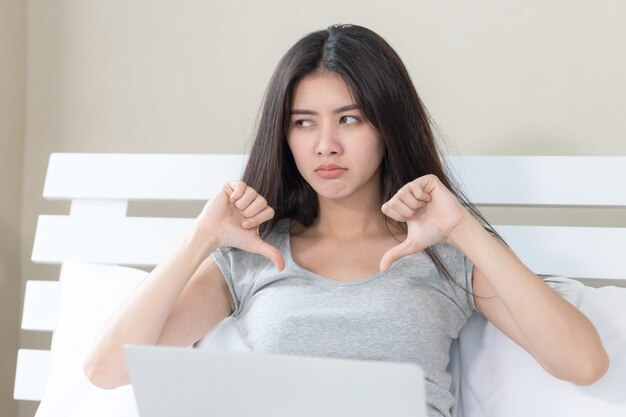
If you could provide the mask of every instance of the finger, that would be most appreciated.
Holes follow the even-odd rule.
[[[398,198],[405,204],[412,209],[416,210],[423,206],[425,202],[417,199],[413,194],[409,188],[406,190],[401,190],[401,192],[397,193],[396,196]]]
[[[395,197],[390,200],[387,203],[390,208],[402,216],[406,218],[410,218],[415,214],[415,210],[414,210],[403,202],[403,201],[396,197]]]
[[[250,187],[246,187],[246,188],[242,196],[233,203],[239,210],[243,210],[249,206],[255,199],[259,194],[254,189]]]
[[[431,197],[425,190],[422,182],[424,182],[424,177],[421,177],[416,180],[410,183],[409,182],[409,187],[413,196],[419,200],[426,201],[430,201]]]
[[[437,176],[432,174],[428,174],[421,177],[414,181],[415,182],[419,183],[423,191],[430,195],[438,186],[443,186],[443,185]]]
[[[417,252],[414,248],[413,249],[407,240],[398,245],[390,249],[384,254],[382,258],[379,266],[381,272],[386,272],[393,263],[397,260],[403,257]]]
[[[285,262],[281,252],[275,247],[260,239],[257,239],[247,251],[261,255],[269,259],[274,264],[278,271],[283,271],[285,267]]]
[[[387,203],[383,204],[382,208],[381,209],[383,213],[394,220],[398,221],[399,222],[406,222],[410,219],[395,211],[390,205],[388,201]]]
[[[249,229],[256,227],[265,222],[273,218],[275,213],[271,207],[267,206],[261,212],[250,218],[245,219],[242,223],[242,227]]]
[[[223,187],[223,190],[229,198],[233,194],[234,190],[227,182]]]
[[[234,190],[228,195],[230,195],[230,199],[231,201],[235,201],[240,198],[244,193],[245,192],[247,187],[244,181],[230,181],[225,185],[227,185],[229,189]]]
[[[267,201],[261,196],[257,194],[256,198],[242,211],[243,216],[247,218],[253,217],[264,209],[267,205]]]

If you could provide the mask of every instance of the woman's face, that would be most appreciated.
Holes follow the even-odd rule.
[[[384,145],[376,129],[371,126],[355,103],[346,84],[338,74],[329,72],[310,76],[297,83],[294,90],[287,140],[299,171],[303,177],[318,194],[320,198],[340,199],[356,195],[369,196],[373,193],[380,194],[380,175],[379,171],[384,151]]]

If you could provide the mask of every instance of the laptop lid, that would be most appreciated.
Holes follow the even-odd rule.
[[[124,350],[140,417],[295,417],[380,417],[384,416],[405,417],[426,417],[426,407],[423,371],[415,364],[284,355],[232,352],[212,352],[186,348],[134,345],[126,345]]]

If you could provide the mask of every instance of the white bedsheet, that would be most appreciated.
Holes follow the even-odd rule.
[[[590,387],[579,387],[552,377],[543,370],[531,356],[478,315],[474,316],[461,332],[459,347],[452,352],[452,370],[454,379],[461,385],[455,389],[459,404],[454,411],[454,417],[598,417],[626,417],[626,289],[613,287],[595,289],[565,278],[560,278],[553,286],[590,318],[597,327],[611,359],[611,367],[603,379]],[[36,417],[138,417],[131,386],[127,386],[112,390],[102,390],[90,384],[82,370],[82,362],[89,345],[106,319],[129,293],[146,276],[146,272],[130,268],[94,264],[66,262],[61,271],[63,302],[59,326],[55,338],[53,372]],[[249,351],[231,320],[227,319],[202,340],[198,349]]]

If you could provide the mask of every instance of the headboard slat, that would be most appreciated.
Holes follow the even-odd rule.
[[[32,255],[33,262],[59,264],[66,260],[114,264],[139,265],[156,265],[171,251],[192,225],[194,220],[190,218],[102,217],[94,218],[87,216],[39,215]]]
[[[626,157],[620,156],[607,157],[601,156],[447,156],[446,161],[454,175],[464,187],[469,199],[476,204],[491,205],[538,205],[557,206],[561,205],[576,206],[617,206],[626,207],[626,187],[618,186],[626,176]]]
[[[205,155],[183,154],[103,154],[53,153],[50,157],[43,194],[46,199],[110,199],[133,200],[207,200],[217,192],[227,180],[237,179],[241,177],[244,164],[247,160],[247,155]]]
[[[56,329],[58,319],[61,305],[61,286],[59,281],[39,281],[29,280],[26,283],[22,321],[21,328],[27,330],[48,331],[52,331]]]
[[[194,200],[207,200],[217,192],[225,181],[240,178],[248,155],[147,154],[104,154],[52,153],[50,159],[43,196],[50,199]],[[464,186],[471,201],[477,204],[603,206],[626,206],[626,187],[615,188],[615,179],[626,178],[626,157],[620,156],[445,156],[444,160],[450,170]]]
[[[626,228],[574,227],[540,226],[494,226],[517,255],[530,269],[539,274],[558,275],[574,278],[601,279],[626,279],[626,263],[623,254],[626,243]]]
[[[89,217],[79,217],[52,215],[42,215],[39,219],[33,251],[33,261],[44,263],[60,263],[68,259],[80,261],[115,264],[155,266],[174,248],[195,219],[130,217],[118,218],[100,218],[96,221]],[[626,244],[626,228],[527,226],[495,226],[522,260],[536,273],[555,274],[579,278],[626,278],[626,266],[622,260],[622,251]],[[589,251],[590,247],[602,247],[603,250]]]
[[[19,349],[17,358],[16,373],[14,389],[14,399],[20,400],[41,401],[47,382],[50,378],[52,361],[52,355],[51,351],[47,350]]]

